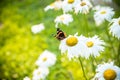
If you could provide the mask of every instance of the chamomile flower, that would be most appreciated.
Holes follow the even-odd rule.
[[[105,20],[110,21],[111,21],[112,18],[114,14],[113,8],[107,7],[101,7],[100,9],[95,11],[94,15],[94,19],[97,26],[98,26],[104,22]]]
[[[40,68],[34,70],[32,80],[44,80],[49,73],[49,72],[48,68],[42,68],[38,67]]]
[[[92,6],[92,5],[89,0],[83,0],[79,2],[75,7],[75,12],[76,14],[80,12],[81,13],[86,14],[90,11],[89,10]]]
[[[45,29],[44,24],[42,22],[41,24],[35,25],[34,24],[31,28],[31,31],[35,34],[39,33],[40,32]]]
[[[56,0],[56,1],[52,3],[44,8],[44,11],[48,11],[50,9],[58,10],[62,8],[62,1],[60,0]]]
[[[72,11],[73,11],[73,9],[77,4],[79,1],[80,0],[64,0],[63,2],[62,9],[64,13],[66,13]]]
[[[24,80],[32,80],[27,76],[22,79]]]
[[[82,37],[82,40],[81,40],[84,44],[85,45],[83,53],[81,53],[81,56],[87,58],[85,59],[89,58],[90,55],[92,55],[96,57],[97,56],[99,56],[100,52],[104,51],[104,46],[102,45],[106,44],[101,40],[97,37],[99,36],[95,36],[91,37],[87,37],[89,38],[85,37]]]
[[[119,39],[120,39],[120,17],[118,18],[112,19],[110,29],[109,27],[110,31],[111,34]]]
[[[61,23],[67,25],[68,26],[70,22],[74,21],[73,20],[72,15],[68,14],[62,14],[64,15],[57,16],[55,20],[53,21],[56,23],[56,27],[58,27],[59,22],[61,25]]]
[[[56,62],[56,55],[53,53],[47,50],[45,50],[39,57],[37,61],[36,60],[36,65],[40,67],[49,67],[55,64]]]
[[[109,63],[106,63],[98,65],[96,71],[97,72],[93,80],[120,80],[120,68],[116,66],[115,66],[113,62]]]
[[[61,40],[59,48],[61,51],[61,53],[66,53],[66,51],[69,59],[76,57],[79,57],[79,53],[81,53],[83,48],[83,46],[81,40],[81,36],[77,36],[77,34],[73,35],[70,35],[66,38],[62,40]]]

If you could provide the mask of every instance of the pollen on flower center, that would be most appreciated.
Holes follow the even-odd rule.
[[[86,4],[87,3],[83,2],[79,5],[83,6],[86,5]]]
[[[111,69],[107,69],[106,71],[105,69],[104,76],[105,80],[115,80],[116,76],[117,76],[115,71]]]
[[[69,2],[70,4],[74,2],[74,0],[68,0],[68,4]]]
[[[48,59],[45,57],[44,56],[43,61],[46,61]]]
[[[40,75],[42,73],[40,71],[36,74]]]
[[[102,14],[106,14],[106,11],[101,11],[100,13]]]
[[[69,46],[74,46],[78,43],[78,39],[76,37],[72,36],[68,38],[67,37],[66,44]]]
[[[52,3],[51,2],[50,6],[54,6],[56,4]]]
[[[91,47],[95,44],[91,41],[90,41],[85,44],[89,47]]]
[[[60,20],[64,20],[64,17],[60,17]]]

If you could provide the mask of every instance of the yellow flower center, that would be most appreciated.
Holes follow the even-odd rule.
[[[45,56],[43,59],[43,61],[44,63],[47,59]]]
[[[100,13],[102,14],[106,14],[106,11],[101,11]]]
[[[66,44],[69,46],[74,46],[78,43],[78,39],[76,37],[72,36],[68,38],[67,37]]]
[[[68,3],[72,4],[74,1],[75,0],[68,0]]]
[[[52,3],[49,5],[53,7],[53,6],[56,4]]]
[[[85,2],[80,2],[82,3],[79,5],[84,6],[87,4]]]
[[[106,71],[105,69],[104,76],[105,80],[115,80],[116,76],[117,76],[115,71],[111,69],[107,69]]]
[[[60,20],[64,20],[64,17],[62,16],[61,15]]]
[[[95,44],[91,41],[90,41],[85,44],[89,47],[91,47]]]
[[[40,75],[42,73],[40,71],[36,74]]]

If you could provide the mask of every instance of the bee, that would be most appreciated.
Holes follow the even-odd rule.
[[[59,40],[62,40],[66,38],[66,34],[59,28],[57,28],[57,34],[53,37],[55,37]]]

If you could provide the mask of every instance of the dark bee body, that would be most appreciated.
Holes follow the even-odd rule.
[[[57,28],[57,35],[54,36],[59,40],[62,40],[66,38],[66,34],[61,30],[59,29],[61,28]]]

